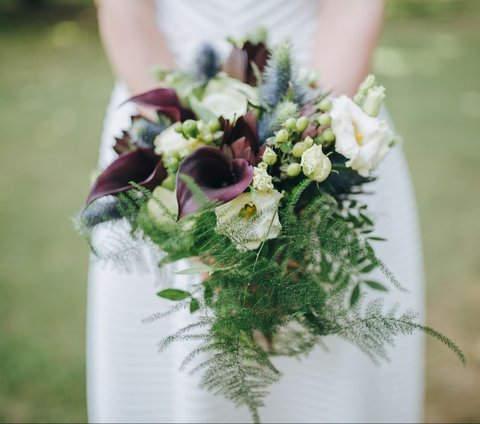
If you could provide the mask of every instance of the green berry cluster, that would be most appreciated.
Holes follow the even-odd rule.
[[[332,106],[331,102],[327,99],[323,99],[316,107],[319,112],[314,114],[309,117],[303,116],[296,118],[291,117],[284,122],[281,129],[275,133],[275,137],[272,137],[269,141],[282,155],[282,165],[280,166],[281,178],[296,177],[302,172],[301,159],[304,152],[315,144],[327,144],[333,142],[335,137],[330,127],[331,123],[331,117],[328,113]],[[313,138],[305,133],[310,126],[313,129],[306,132],[317,134]]]
[[[220,123],[217,118],[207,123],[200,121],[196,121],[191,119],[187,119],[182,123],[178,123],[175,129],[177,132],[182,134],[186,139],[192,138],[196,139],[200,142],[207,144],[213,144],[217,145],[222,135]]]
[[[331,128],[331,124],[332,120],[330,114],[328,113],[332,107],[332,102],[328,98],[324,98],[315,106],[318,111],[317,119],[318,127],[318,140],[319,144],[325,145],[329,145],[335,140],[335,136]]]

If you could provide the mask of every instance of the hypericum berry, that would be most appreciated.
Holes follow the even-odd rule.
[[[176,176],[173,174],[171,174],[167,176],[167,177],[161,184],[161,186],[167,189],[172,191],[176,189],[175,188]]]
[[[291,117],[286,120],[284,124],[285,128],[292,131],[293,130],[296,128],[296,124],[297,120],[295,118]]]
[[[308,118],[304,116],[301,117],[296,120],[296,131],[300,133],[301,133],[307,129],[309,122]]]
[[[178,168],[180,161],[178,157],[174,156],[167,156],[163,158],[163,161],[165,168],[172,170],[174,170],[178,169]]]
[[[305,145],[306,143],[307,148],[311,147],[314,143],[314,140],[309,136],[307,136],[304,140]]]
[[[212,132],[212,133],[216,132],[220,130],[220,123],[218,119],[213,119],[215,120],[211,120],[208,124],[208,130]]]
[[[330,128],[328,128],[324,130],[322,134],[322,138],[327,142],[333,142],[335,139],[335,135],[333,132]]]
[[[267,147],[264,152],[262,157],[262,161],[266,164],[270,166],[275,164],[277,160],[277,154],[269,147]]]
[[[328,112],[331,108],[332,107],[332,103],[329,99],[325,98],[323,100],[322,99],[318,105],[318,107],[319,109],[324,112]]]
[[[323,114],[319,116],[318,121],[320,125],[325,126],[329,126],[331,123],[331,117],[329,114],[325,113],[323,113]]]
[[[283,129],[280,129],[276,134],[276,142],[280,144],[285,142],[288,141],[289,135],[287,131]]]
[[[300,164],[298,163],[293,163],[289,164],[286,171],[288,176],[293,177],[298,176],[302,170],[302,168]]]
[[[298,142],[293,146],[292,153],[293,156],[298,158],[301,157],[304,151],[307,150],[308,147],[305,142]]]
[[[183,131],[186,136],[194,138],[198,135],[198,128],[197,123],[193,120],[189,119],[185,121],[184,120],[182,127],[183,127]]]
[[[202,138],[205,143],[209,144],[213,142],[214,138],[214,136],[210,133],[204,134]]]

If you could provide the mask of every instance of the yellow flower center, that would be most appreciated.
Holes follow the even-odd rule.
[[[363,141],[363,136],[358,127],[355,123],[353,123],[354,133],[355,138],[358,144],[361,145],[362,145]]]
[[[361,133],[359,132],[355,132],[355,138],[358,144],[361,145],[363,141],[363,137]]]
[[[241,218],[248,219],[255,215],[257,210],[255,205],[253,204],[247,204],[240,210],[239,215]]]

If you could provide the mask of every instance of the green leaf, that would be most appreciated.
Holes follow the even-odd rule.
[[[167,299],[175,301],[179,301],[191,296],[189,292],[178,289],[168,288],[157,293],[157,296]]]
[[[359,213],[359,214],[364,220],[366,222],[370,225],[373,226],[374,224],[372,220],[366,215],[362,213]]]
[[[212,269],[211,267],[207,265],[202,263],[194,266],[193,267],[178,271],[174,274],[181,275],[191,275],[205,273],[209,273],[213,270]]]
[[[360,297],[360,286],[361,285],[357,284],[354,289],[351,296],[350,302],[350,306],[354,306],[358,301]]]
[[[200,309],[200,303],[197,299],[193,298],[192,299],[190,305],[190,312],[193,313]]]
[[[377,267],[377,263],[375,262],[372,263],[364,267],[359,271],[362,273],[368,273],[375,269]]]
[[[377,241],[386,241],[386,239],[381,237],[375,236],[371,236],[367,238],[370,240]]]
[[[381,291],[388,291],[388,289],[382,284],[378,282],[369,280],[364,280],[365,284],[366,284],[373,289]]]
[[[205,285],[204,298],[206,303],[210,306],[209,304],[211,301],[213,297],[214,293],[213,287],[207,282]]]

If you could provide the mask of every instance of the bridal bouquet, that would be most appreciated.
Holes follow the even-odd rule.
[[[156,111],[157,120],[133,115],[131,127],[118,138],[114,147],[119,157],[96,178],[78,222],[91,241],[94,228],[108,221],[121,220],[129,222],[129,238],[152,241],[164,255],[159,266],[190,257],[191,266],[180,273],[201,275],[188,291],[168,286],[157,295],[172,301],[172,309],[152,316],[152,320],[188,308],[193,315],[193,322],[160,342],[162,350],[172,343],[194,340],[199,343],[182,364],[202,373],[201,385],[249,408],[255,421],[269,386],[281,376],[271,361],[272,355],[305,355],[327,335],[337,335],[353,343],[375,361],[387,358],[387,346],[393,344],[394,337],[420,330],[441,340],[464,359],[459,347],[439,333],[418,323],[414,312],[399,312],[396,308],[384,310],[381,297],[364,303],[362,294],[369,291],[385,292],[388,288],[370,276],[378,268],[394,288],[403,288],[375,253],[372,242],[381,238],[374,236],[374,222],[357,196],[374,178],[372,173],[397,139],[386,121],[378,116],[385,90],[370,75],[360,86],[355,96],[334,98],[317,87],[316,75],[296,68],[288,43],[269,50],[261,39],[232,40],[232,53],[223,63],[212,45],[200,47],[189,71],[163,70],[156,71],[162,87],[131,98],[131,102]]]

